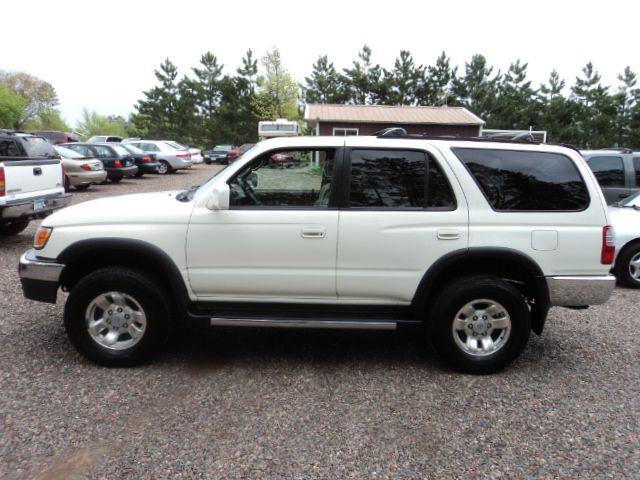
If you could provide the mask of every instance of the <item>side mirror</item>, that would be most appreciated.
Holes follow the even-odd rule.
[[[210,210],[228,210],[229,208],[230,192],[229,187],[226,183],[221,185],[216,185],[211,192],[210,198],[207,200],[206,207]]]
[[[257,188],[258,184],[258,175],[256,171],[250,173],[247,177],[247,182],[252,189],[253,189]]]

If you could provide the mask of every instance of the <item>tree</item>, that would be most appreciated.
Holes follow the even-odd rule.
[[[611,146],[616,137],[615,128],[616,107],[615,100],[608,92],[609,88],[600,84],[601,77],[590,61],[582,70],[584,78],[576,77],[576,82],[572,89],[572,98],[578,105],[579,113],[576,117],[576,127],[578,131],[578,145],[587,148],[601,148]]]
[[[62,117],[60,111],[54,108],[43,112],[38,117],[28,120],[24,125],[24,129],[29,131],[48,130],[64,131],[65,132],[71,131],[72,129]]]
[[[344,91],[340,76],[335,68],[334,64],[328,60],[327,54],[319,57],[315,64],[313,64],[313,69],[310,77],[305,77],[305,84],[304,95],[306,103],[334,104],[344,103],[348,98]]]
[[[257,60],[253,59],[253,54],[251,49],[246,51],[246,56],[242,58],[242,67],[238,68],[237,71],[238,75],[246,80],[247,84],[248,90],[252,94],[255,92],[256,86],[258,68],[257,65]]]
[[[22,115],[12,124],[15,129],[22,129],[27,121],[37,117],[44,112],[52,109],[59,103],[57,95],[54,88],[47,82],[25,72],[4,72],[0,71],[0,83],[6,86],[13,93],[23,98],[25,103]]]
[[[566,98],[562,95],[566,82],[561,78],[555,68],[551,73],[547,84],[541,85],[538,94],[538,101],[541,107],[541,114],[539,128],[548,132],[547,140],[559,143],[565,143],[578,145],[579,137],[575,124],[575,119],[578,114],[578,105],[573,101]]]
[[[372,66],[371,61],[371,49],[366,44],[358,55],[359,61],[353,61],[351,69],[343,69],[344,74],[341,76],[341,80],[344,85],[348,98],[346,102],[361,105],[369,104],[373,103],[371,97],[371,92],[374,87],[372,83],[374,78],[373,74],[378,76],[374,79],[379,81],[381,72],[380,65]]]
[[[615,101],[617,110],[616,127],[616,139],[619,146],[631,147],[633,145],[635,148],[640,142],[638,135],[640,126],[637,122],[638,107],[640,99],[640,89],[636,88],[637,82],[637,75],[627,66],[621,74],[617,78],[621,83],[615,96]]]
[[[193,68],[195,79],[185,79],[181,85],[181,104],[185,104],[192,95],[199,128],[193,128],[196,139],[193,143],[202,143],[213,144],[216,138],[217,118],[221,97],[220,84],[223,66],[218,64],[217,57],[209,51],[201,56],[200,64],[203,68]]]
[[[528,64],[517,61],[511,64],[508,70],[498,85],[498,95],[496,99],[494,115],[490,127],[504,129],[518,129],[525,130],[538,125],[540,113],[540,105],[537,100],[537,91],[531,87],[531,82],[526,79]]]
[[[423,80],[418,86],[416,93],[416,100],[419,105],[436,106],[448,105],[453,99],[453,95],[452,84],[456,78],[457,67],[451,68],[449,59],[444,51],[436,60],[435,66],[428,66]]]
[[[290,120],[296,120],[300,117],[299,104],[299,86],[284,67],[282,63],[280,52],[277,48],[274,48],[263,57],[262,62],[265,72],[264,76],[259,77],[258,83],[259,89],[256,96],[254,106],[257,116],[263,120],[274,120],[278,118],[286,118]]]
[[[181,113],[180,102],[180,89],[176,81],[178,74],[177,67],[167,58],[154,73],[160,84],[143,93],[146,98],[138,101],[135,107],[137,112],[132,119],[138,131],[146,135],[158,137],[174,137],[179,129],[181,122],[179,117]]]
[[[389,103],[395,105],[415,105],[417,102],[417,94],[419,86],[425,82],[425,67],[421,65],[416,66],[412,56],[408,50],[401,50],[399,57],[395,58],[394,69],[391,73],[390,77],[391,83]]]
[[[27,101],[22,97],[12,92],[6,85],[0,84],[0,128],[12,128],[23,118]]]
[[[469,63],[465,63],[465,76],[454,79],[453,88],[454,93],[458,98],[456,103],[466,108],[487,122],[487,124],[491,124],[496,102],[498,87],[501,77],[499,72],[492,78],[493,67],[488,67],[486,58],[483,55],[475,54]]]
[[[85,140],[94,135],[111,135],[123,137],[127,137],[127,131],[125,127],[126,122],[124,118],[117,116],[106,116],[98,114],[96,111],[90,111],[86,108],[83,108],[82,115],[76,126],[76,130],[81,136]]]

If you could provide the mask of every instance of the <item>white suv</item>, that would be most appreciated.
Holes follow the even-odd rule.
[[[419,327],[427,333],[433,348],[458,370],[477,373],[495,372],[512,362],[525,347],[531,330],[541,334],[550,306],[583,307],[607,301],[616,281],[609,273],[614,254],[613,237],[603,196],[592,174],[578,152],[564,147],[511,142],[378,136],[374,137],[301,137],[266,140],[204,184],[186,191],[106,198],[76,205],[46,218],[36,235],[35,246],[21,258],[20,271],[25,297],[55,303],[58,286],[70,292],[63,317],[71,342],[87,357],[104,365],[119,366],[140,362],[186,319],[214,325],[368,329],[394,329],[402,325]],[[277,154],[296,157],[299,167],[275,170],[270,159]]]

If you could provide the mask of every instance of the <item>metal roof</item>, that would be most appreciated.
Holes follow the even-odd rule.
[[[450,125],[484,125],[484,121],[463,107],[403,106],[367,105],[317,104],[307,104],[305,111],[305,120],[314,128],[318,121],[323,122],[383,123],[388,124],[427,124]]]

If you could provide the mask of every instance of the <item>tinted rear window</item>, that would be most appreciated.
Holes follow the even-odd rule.
[[[453,148],[454,152],[471,173],[493,209],[500,211],[576,211],[585,209],[589,203],[589,196],[585,183],[573,161],[565,155],[553,153],[465,148]]]
[[[587,160],[588,164],[593,171],[600,185],[604,187],[625,187],[624,169],[622,157],[616,156],[596,156],[590,158]]]
[[[39,137],[31,136],[22,137],[22,143],[29,157],[57,157],[58,155],[51,144],[44,139]]]

